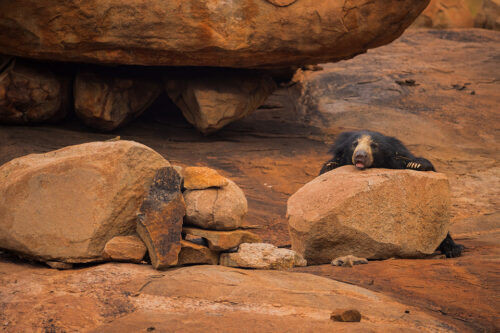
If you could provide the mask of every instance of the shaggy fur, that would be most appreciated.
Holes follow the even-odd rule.
[[[431,162],[424,158],[420,157],[415,157],[397,138],[386,136],[377,132],[365,131],[348,132],[344,132],[340,134],[331,148],[330,151],[332,158],[323,165],[320,174],[324,173],[344,165],[354,165],[357,169],[374,168],[403,169],[410,169],[420,171],[436,171]],[[438,250],[445,254],[447,258],[460,256],[465,246],[454,242],[449,233],[438,248]]]

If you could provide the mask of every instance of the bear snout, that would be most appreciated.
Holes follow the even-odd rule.
[[[369,155],[366,151],[362,150],[359,150],[355,152],[353,156],[353,163],[357,169],[363,169],[369,167]]]

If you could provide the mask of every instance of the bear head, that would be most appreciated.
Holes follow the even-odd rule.
[[[387,165],[387,161],[394,153],[394,144],[392,141],[397,139],[389,137],[377,132],[367,131],[358,131],[354,132],[345,132],[341,134],[336,143],[332,152],[336,156],[342,156],[346,164],[352,164],[359,169],[364,169],[374,167],[382,167]]]

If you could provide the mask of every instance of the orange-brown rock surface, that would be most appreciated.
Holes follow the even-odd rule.
[[[142,144],[131,141],[116,141],[114,142],[94,142],[72,146],[42,154],[32,154],[18,158],[0,166],[0,248],[7,249],[43,261],[59,261],[69,263],[79,263],[103,260],[103,250],[107,242],[113,237],[133,233],[136,227],[136,214],[157,170],[170,164],[162,156]]]
[[[181,240],[181,249],[178,257],[178,261],[177,265],[181,266],[183,265],[204,264],[217,265],[219,262],[219,253],[208,248],[208,247],[185,240]]]
[[[229,183],[227,179],[219,174],[216,170],[210,168],[204,167],[187,167],[182,170],[184,180],[183,187],[188,190],[199,190],[214,187],[218,188],[226,186]]]
[[[303,71],[303,80],[289,88],[276,91],[261,108],[247,117],[226,127],[209,138],[202,137],[167,100],[161,99],[131,125],[112,134],[90,132],[78,122],[68,120],[60,126],[46,125],[34,127],[0,126],[0,163],[31,153],[43,153],[72,144],[112,138],[117,135],[144,143],[159,152],[175,165],[202,165],[216,169],[239,185],[248,199],[248,224],[259,226],[253,231],[262,237],[263,241],[282,246],[290,244],[285,216],[287,199],[297,190],[317,176],[322,164],[328,159],[328,145],[339,131],[368,128],[397,136],[416,154],[432,161],[438,171],[448,176],[451,192],[451,232],[454,239],[467,247],[462,257],[451,259],[374,261],[349,268],[328,265],[293,268],[357,285],[391,296],[407,306],[410,313],[400,315],[410,319],[415,307],[436,319],[458,328],[460,332],[499,332],[500,284],[500,232],[498,208],[500,204],[500,144],[495,135],[499,125],[500,86],[498,60],[499,32],[480,29],[463,30],[410,30],[392,44],[372,50],[349,61],[322,65],[323,71]],[[49,270],[2,255],[1,296],[0,325],[24,325],[17,331],[30,331],[33,323],[40,327],[63,326],[79,327],[79,322],[100,324],[125,313],[128,307],[126,292],[134,293],[135,289],[119,289],[126,284],[114,277],[112,267],[124,266],[128,277],[141,275],[128,264],[113,264],[70,271]],[[211,328],[223,321],[224,328],[247,326],[262,331],[283,327],[306,331],[319,326],[298,316],[278,317],[273,327],[267,314],[260,314],[257,321],[251,316],[228,311],[237,305],[220,300],[216,303],[226,305],[224,315],[199,314],[205,326],[195,323],[188,329]],[[127,318],[123,331],[132,327],[140,331],[152,326],[167,331],[178,323],[178,317],[138,313]],[[51,280],[46,293],[36,294],[38,282],[41,278]],[[152,281],[164,274],[145,265],[145,273]],[[304,87],[304,94],[297,103],[295,92]],[[339,323],[351,331],[358,323]],[[188,322],[196,316],[188,313],[180,316]],[[312,300],[322,299],[321,294],[313,293]],[[148,318],[150,326],[143,325],[143,318]],[[91,299],[101,299],[96,305]]]
[[[444,239],[448,231],[450,220],[450,197],[448,181],[445,174],[408,170],[369,169],[360,171],[351,165],[338,168],[323,174],[305,185],[289,198],[287,205],[287,213],[292,249],[298,252],[311,264],[325,264],[340,256],[353,255],[370,259],[385,259],[393,257],[421,257],[426,254],[432,254]]]
[[[18,263],[8,263],[0,261],[0,327],[8,332],[49,331],[139,332],[153,331],[162,332],[266,332],[302,332],[319,331],[352,332],[353,328],[366,331],[450,332],[458,330],[455,326],[413,307],[402,304],[384,295],[355,286],[308,274],[273,271],[243,270],[220,266],[202,265],[174,269],[160,274],[147,265],[120,264],[109,264],[69,271],[60,271]],[[362,321],[356,324],[335,322],[330,319],[331,312],[343,308],[357,309],[362,315]]]
[[[419,17],[415,21],[413,25],[415,27],[436,28],[440,29],[447,28],[470,28],[474,27],[500,30],[500,0],[431,0],[429,4]]]
[[[238,67],[282,67],[304,63],[314,63],[348,58],[372,48],[388,43],[398,37],[413,21],[428,4],[428,0],[388,0],[382,3],[367,0],[333,1],[297,0],[283,7],[282,1],[244,0],[229,2],[215,0],[205,1],[172,1],[152,0],[147,2],[135,1],[124,3],[120,0],[102,1],[30,0],[0,2],[0,53],[19,56],[53,60],[146,65]]]
[[[140,262],[144,257],[146,253],[147,249],[145,245],[141,239],[136,235],[129,235],[127,236],[117,236],[108,241],[105,246],[103,252],[104,252],[103,257],[115,261]]]
[[[183,193],[187,208],[185,222],[188,224],[207,229],[222,230],[234,230],[240,227],[243,223],[248,210],[248,206],[246,197],[243,191],[232,180],[227,180],[227,185],[220,188],[210,188],[199,190],[187,190]]]

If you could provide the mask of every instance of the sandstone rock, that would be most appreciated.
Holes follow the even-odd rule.
[[[419,17],[415,20],[414,25],[415,27],[436,28],[440,29],[449,28],[470,28],[474,27],[474,17],[479,8],[474,4],[478,2],[477,0],[431,0],[429,4]]]
[[[127,236],[117,236],[108,241],[105,246],[104,249],[103,257],[113,260],[118,261],[122,261],[139,262],[143,259],[147,249],[145,245],[141,239],[136,235],[129,235]]]
[[[141,213],[138,217],[137,227],[137,231],[141,238],[146,244],[152,264],[155,269],[162,269],[177,264],[179,253],[181,249],[181,235],[183,220],[186,210],[185,204],[181,191],[180,177],[173,167],[166,167],[159,170],[156,174],[152,185],[140,209]]]
[[[33,265],[21,265],[0,260],[0,303],[2,307],[0,314],[0,326],[6,332],[35,332],[45,328],[69,332],[147,332],[148,328],[154,327],[156,332],[327,332],[423,332],[461,331],[448,320],[400,303],[393,298],[363,288],[310,274],[272,271],[235,269],[221,266],[203,265],[176,268],[158,274],[148,265],[108,263],[64,272]],[[329,320],[333,309],[356,309],[368,319],[358,323],[340,323]],[[405,310],[409,310],[412,315],[405,315]]]
[[[89,126],[100,130],[109,131],[115,129],[123,125],[142,114],[158,96],[161,90],[161,85],[152,79],[136,77],[129,75],[113,71],[108,71],[101,73],[84,71],[77,74],[74,85],[75,113]]]
[[[307,262],[299,255],[294,251],[277,247],[271,244],[265,243],[244,243],[239,246],[238,251],[234,253],[222,253],[220,257],[220,264],[224,266],[248,268],[264,269],[285,270],[293,268],[295,266],[306,266]]]
[[[348,256],[339,257],[332,260],[331,263],[334,266],[352,267],[355,265],[364,264],[368,264],[368,260],[364,258],[360,258],[352,255],[346,255]]]
[[[359,171],[352,166],[344,166],[322,175],[305,185],[288,200],[287,214],[292,245],[292,249],[303,255],[309,264],[328,263],[333,258],[350,254],[371,259],[380,259],[394,257],[421,257],[434,252],[448,232],[450,196],[447,177],[440,173],[403,170],[371,169]]]
[[[259,107],[272,92],[275,88],[275,82],[268,76],[257,74],[248,74],[237,72],[229,72],[221,74],[209,74],[195,78],[183,79],[171,79],[166,81],[166,90],[170,98],[181,110],[185,118],[202,133],[207,134],[217,131],[231,122],[242,118]]]
[[[413,25],[415,27],[435,28],[439,29],[462,28],[471,28],[473,27],[500,30],[500,0],[431,0],[429,5],[415,21]]]
[[[331,317],[332,320],[340,322],[360,322],[361,320],[361,315],[359,311],[355,309],[350,309],[352,310],[344,310],[346,311],[341,310],[332,312]]]
[[[475,18],[475,26],[477,27],[491,29],[496,30],[500,30],[500,0],[483,0],[481,9]]]
[[[0,247],[45,261],[60,261],[68,263],[99,261],[104,259],[102,255],[105,244],[114,236],[132,234],[136,227],[136,214],[156,170],[169,165],[168,161],[151,149],[141,144],[130,141],[117,141],[115,142],[95,142],[72,146],[43,154],[32,154],[12,160],[0,167]]]
[[[182,232],[188,235],[194,236],[201,237],[207,240],[209,248],[215,251],[225,251],[233,248],[243,243],[256,243],[261,242],[260,237],[248,231],[244,230],[222,231],[217,231],[198,229],[199,228],[184,227]]]
[[[374,47],[389,43],[400,35],[428,4],[428,0],[388,0],[382,3],[365,0],[357,0],[348,2],[303,0],[293,2],[284,8],[280,6],[290,1],[279,0],[267,1],[243,0],[229,3],[220,1],[196,2],[150,0],[146,4],[137,0],[124,3],[119,0],[104,1],[44,0],[0,1],[0,31],[5,32],[0,39],[0,49],[3,53],[33,58],[98,63],[180,66],[202,66],[242,68],[257,67],[282,67],[304,63],[320,63],[348,58]]]
[[[65,117],[67,111],[69,99],[69,82],[63,78],[58,76],[41,64],[37,65],[21,59],[17,59],[10,57],[0,56],[0,123],[15,124],[26,124],[60,120]]]
[[[181,240],[181,250],[179,254],[178,261],[177,265],[181,266],[191,264],[204,264],[217,265],[219,261],[219,253],[215,251],[209,249],[208,247],[194,243],[189,241]]]
[[[241,226],[248,210],[247,200],[242,190],[231,180],[227,180],[228,184],[221,188],[212,188],[201,190],[185,190],[184,195],[187,209],[185,223],[207,229],[224,230],[234,230]]]
[[[214,187],[220,188],[225,186],[228,184],[228,180],[224,177],[219,174],[216,170],[210,168],[204,167],[187,167],[183,170],[184,178],[184,188],[190,190],[199,190]]]

